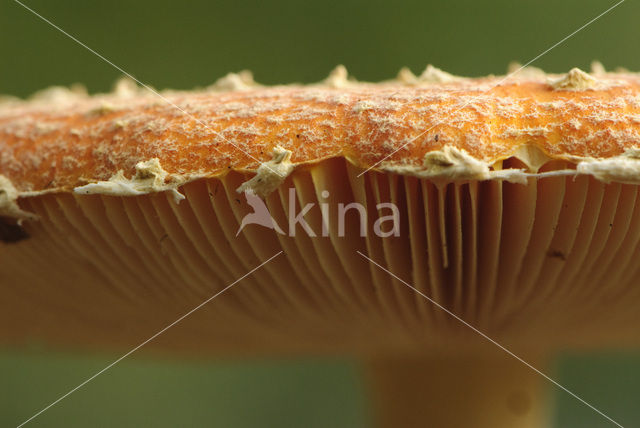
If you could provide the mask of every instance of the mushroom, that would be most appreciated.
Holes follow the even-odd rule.
[[[124,80],[113,93],[90,96],[78,90],[48,89],[25,101],[5,101],[0,106],[0,283],[3,299],[0,339],[4,345],[20,346],[36,338],[58,347],[126,350],[148,338],[147,349],[184,355],[342,354],[364,361],[380,426],[495,427],[542,427],[548,416],[543,392],[555,383],[544,367],[559,350],[639,346],[640,267],[636,262],[640,253],[640,76],[630,73],[600,73],[595,77],[576,69],[563,76],[526,73],[521,77],[460,78],[431,67],[424,76],[374,83],[356,82],[341,67],[320,84],[263,87],[248,74],[230,75],[206,90],[151,92]]]

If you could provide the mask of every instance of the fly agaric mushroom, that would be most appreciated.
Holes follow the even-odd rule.
[[[127,349],[269,260],[220,297],[146,345],[150,348],[197,355],[332,353],[353,355],[366,360],[382,426],[540,426],[545,418],[537,395],[545,379],[531,369],[557,350],[639,345],[640,255],[640,76],[630,73],[585,73],[576,69],[561,77],[529,69],[513,77],[457,78],[430,66],[419,78],[404,69],[396,80],[373,84],[353,81],[340,66],[321,84],[266,87],[255,84],[249,73],[230,74],[205,91],[153,93],[123,79],[110,94],[90,96],[79,90],[49,89],[26,101],[8,100],[0,104],[0,284],[2,291],[0,341],[17,346],[34,339],[69,348]],[[527,367],[514,356],[537,363]]]

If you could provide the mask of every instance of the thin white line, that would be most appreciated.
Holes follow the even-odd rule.
[[[483,94],[493,89],[501,84],[509,78],[516,74],[529,65],[585,28],[624,2],[626,0],[620,0],[620,1],[583,25],[573,32],[539,54],[516,70],[503,77],[500,81],[480,93]],[[378,165],[402,149],[444,122],[444,119],[412,138],[407,142],[362,172],[357,176],[358,178]],[[457,109],[452,112],[449,116],[453,115],[471,103],[477,96],[472,98]]]
[[[274,255],[217,293],[203,302],[162,329],[149,338],[132,349],[75,387],[51,403],[17,426],[19,428],[25,425],[67,397],[112,367],[166,331],[223,293],[254,272],[284,252],[280,251]]]
[[[524,360],[484,333],[432,299],[370,258],[358,250],[357,253],[414,291],[460,322],[520,362],[550,382],[590,408],[620,428],[624,428],[623,426],[569,390],[565,387]]]
[[[195,121],[202,126],[215,135],[244,153],[251,158],[259,163],[264,165],[274,173],[281,177],[281,174],[274,170],[267,164],[262,162],[247,152],[237,145],[230,141],[221,134],[211,128],[199,119],[186,111],[168,99],[151,87],[137,79],[137,78],[109,60],[99,53],[40,14],[18,0],[13,1],[18,4],[42,20],[98,57],[122,73],[127,76],[152,93],[164,101]],[[218,148],[214,146],[214,149],[220,152]]]

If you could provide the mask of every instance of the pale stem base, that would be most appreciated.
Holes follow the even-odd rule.
[[[541,376],[519,362],[507,356],[492,358],[485,357],[423,358],[382,358],[367,361],[366,367],[374,413],[373,417],[379,428],[412,428],[416,427],[451,428],[502,428],[546,428],[550,426],[548,392],[549,386]],[[538,361],[531,363],[539,369]]]

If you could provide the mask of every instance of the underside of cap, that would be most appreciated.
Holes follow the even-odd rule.
[[[60,346],[124,347],[172,321],[221,290],[279,251],[285,252],[236,285],[151,346],[183,352],[321,352],[362,354],[468,349],[482,343],[473,332],[441,309],[447,309],[499,341],[521,349],[590,348],[604,346],[638,346],[637,336],[640,269],[635,261],[640,255],[640,208],[637,185],[606,184],[590,176],[527,178],[527,185],[496,180],[440,183],[416,177],[370,171],[359,177],[362,170],[339,158],[298,168],[264,201],[278,228],[242,223],[246,215],[254,212],[244,195],[236,192],[253,174],[233,172],[220,177],[196,180],[178,188],[185,198],[178,205],[169,191],[125,197],[64,193],[25,198],[23,208],[38,215],[40,221],[24,222],[25,239],[0,245],[3,267],[0,277],[4,295],[0,339],[3,343],[48,342]],[[345,216],[342,236],[338,207],[356,203],[366,209],[364,218],[353,208]],[[398,233],[393,233],[392,210],[384,203],[398,207]],[[304,214],[305,224],[294,220],[308,203],[313,206]],[[323,217],[322,204],[326,204],[328,217]]]

